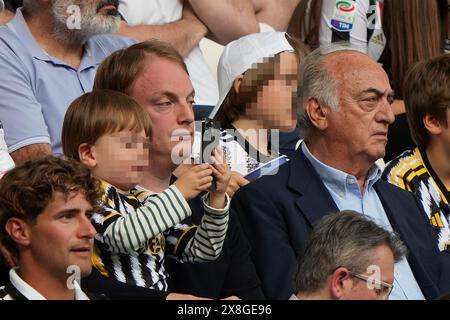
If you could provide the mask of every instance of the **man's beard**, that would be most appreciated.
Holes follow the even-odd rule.
[[[96,6],[92,4],[80,4],[84,1],[64,0],[52,0],[52,15],[54,19],[54,32],[56,37],[62,41],[69,44],[82,44],[94,35],[112,33],[118,29],[120,22],[120,16],[117,10],[113,9],[108,11],[105,15],[99,11],[105,6],[113,4],[118,8],[118,0],[103,0]]]

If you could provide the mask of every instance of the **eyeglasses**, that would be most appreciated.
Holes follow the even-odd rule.
[[[391,293],[393,289],[394,285],[378,279],[376,279],[372,276],[369,276],[362,274],[349,271],[349,273],[351,276],[367,282],[367,286],[369,289],[373,289],[377,295],[377,296],[388,297]]]

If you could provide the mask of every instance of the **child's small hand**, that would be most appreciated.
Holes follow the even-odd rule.
[[[223,208],[225,205],[225,194],[227,190],[230,180],[231,176],[231,172],[224,158],[223,152],[217,147],[211,157],[212,163],[210,168],[212,169],[212,173],[215,179],[215,188],[213,189],[210,188],[210,206],[217,208]]]
[[[238,190],[243,186],[247,185],[250,182],[242,176],[240,173],[233,171],[231,173],[231,178],[227,189],[227,193],[230,198],[232,198],[237,191]]]
[[[213,172],[209,164],[199,164],[201,165],[196,165],[190,168],[183,173],[174,184],[179,190],[183,196],[186,200],[190,200],[196,197],[202,192],[207,190],[211,187],[213,178],[212,177]]]

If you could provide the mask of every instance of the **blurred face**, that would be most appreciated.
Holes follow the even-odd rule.
[[[99,178],[124,191],[128,191],[142,181],[142,173],[148,165],[148,139],[143,130],[139,133],[127,130],[123,131],[107,134],[98,139],[96,143],[91,147],[92,157],[94,160],[93,165],[91,164],[93,173]]]
[[[381,283],[374,283],[352,275],[348,281],[352,281],[344,289],[344,293],[341,299],[360,300],[379,300],[388,299],[389,288]],[[373,272],[373,268],[369,268],[368,272],[360,273],[364,276],[371,277],[370,279],[380,280],[388,284],[393,284],[394,280],[394,259],[391,249],[386,245],[382,245],[373,250],[373,255],[372,266],[376,268],[379,272],[378,274]]]
[[[194,115],[192,106],[194,101],[194,89],[187,73],[178,63],[167,59],[156,56],[149,56],[145,68],[137,79],[132,89],[130,95],[149,113],[153,127],[153,135],[150,150],[153,156],[157,156],[167,158],[167,161],[172,161],[171,153],[182,149],[186,150],[184,156],[188,157],[190,153],[193,140],[194,126]]]
[[[52,14],[55,21],[55,33],[61,37],[70,36],[66,41],[73,41],[84,42],[93,35],[107,33],[112,33],[116,31],[120,23],[120,16],[118,10],[119,0],[52,0]]]
[[[296,125],[296,117],[293,105],[293,98],[296,94],[297,85],[298,63],[297,55],[291,52],[280,53],[275,61],[275,77],[267,82],[257,94],[257,101],[247,108],[246,113],[247,117],[251,119],[257,119],[265,129],[279,129],[283,131],[292,131]],[[264,72],[263,66],[261,71]]]
[[[391,105],[394,99],[393,92],[390,86],[388,77],[380,65],[363,54],[357,53],[331,53],[324,58],[331,73],[341,81],[338,87],[339,103],[339,110],[335,112],[328,109],[326,134],[329,140],[338,145],[343,153],[348,155],[352,159],[364,159],[371,163],[380,158],[384,157],[387,138],[388,126],[394,122],[394,115],[391,109]]]
[[[68,266],[78,266],[81,272],[81,276],[85,276],[91,273],[91,257],[93,246],[94,236],[96,231],[90,221],[93,211],[92,206],[85,197],[83,193],[71,193],[67,200],[62,193],[56,192],[53,199],[49,203],[42,213],[37,218],[35,224],[27,224],[30,240],[29,245],[35,265],[50,272],[52,275],[66,279],[71,275],[67,273]]]

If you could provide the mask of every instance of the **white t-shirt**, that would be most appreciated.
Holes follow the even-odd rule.
[[[153,25],[170,23],[181,19],[182,15],[183,1],[179,0],[120,0],[119,11],[130,26],[146,24]],[[217,103],[219,98],[217,82],[214,78],[204,58],[204,56],[198,44],[188,55],[185,60],[196,94],[195,100],[198,105],[209,105],[213,106]]]

